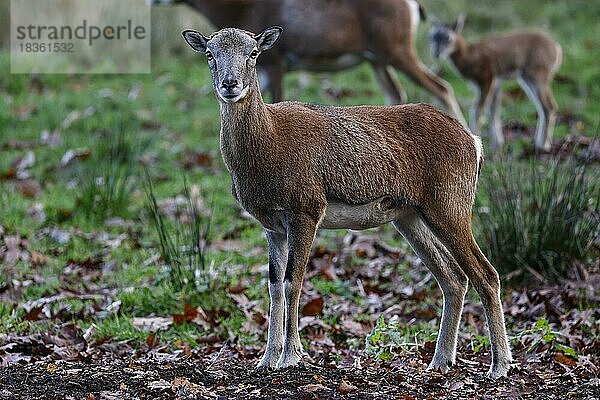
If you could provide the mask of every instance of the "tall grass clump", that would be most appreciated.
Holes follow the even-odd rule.
[[[92,158],[87,164],[85,169],[81,172],[80,181],[82,185],[78,199],[78,205],[88,218],[92,220],[100,221],[109,217],[127,217],[129,213],[128,208],[131,202],[131,195],[135,188],[136,178],[139,174],[137,164],[142,154],[149,146],[150,142],[131,137],[121,129],[114,136],[101,141]]]
[[[186,292],[191,291],[204,292],[211,288],[210,270],[211,266],[207,257],[207,250],[209,245],[211,221],[210,215],[206,217],[200,208],[196,196],[192,195],[186,178],[184,177],[184,191],[183,196],[185,200],[183,212],[184,218],[180,218],[174,221],[159,206],[153,185],[148,173],[146,172],[145,188],[147,201],[146,208],[158,236],[159,248],[162,259],[166,264],[166,270],[163,281],[175,292]]]
[[[482,175],[480,197],[488,197],[488,205],[477,208],[480,221],[477,225],[479,240],[482,249],[505,278],[518,284],[533,278],[542,282],[551,282],[569,276],[575,260],[585,261],[593,256],[594,249],[593,244],[599,233],[600,216],[598,171],[588,165],[577,165],[573,162],[546,161],[525,163],[505,160],[489,166]]]

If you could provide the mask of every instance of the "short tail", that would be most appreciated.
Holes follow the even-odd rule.
[[[553,73],[556,73],[561,66],[563,62],[563,53],[562,48],[560,44],[556,43],[556,53],[557,51],[556,60],[552,70]]]
[[[408,7],[410,14],[410,23],[412,30],[415,35],[418,27],[419,22],[426,20],[425,10],[421,4],[418,0],[404,0]]]
[[[475,147],[477,160],[476,159],[477,165],[476,182],[477,182],[480,175],[480,173],[484,163],[484,158],[483,147],[481,139],[478,135],[471,134],[474,144]]]

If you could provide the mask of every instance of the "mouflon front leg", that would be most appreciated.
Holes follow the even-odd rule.
[[[286,309],[285,322],[285,333],[283,351],[277,364],[277,368],[283,368],[296,365],[301,359],[304,354],[300,340],[298,328],[298,308],[304,274],[309,259],[310,251],[316,232],[317,226],[317,222],[311,217],[305,214],[295,214],[289,216],[287,229],[288,233],[288,243],[289,249],[288,260],[284,280],[285,305]]]
[[[284,308],[285,304],[284,295],[284,276],[288,255],[288,246],[287,235],[284,233],[278,233],[265,230],[265,234],[267,238],[269,250],[269,284],[270,306],[267,343],[265,352],[257,367],[262,368],[275,368],[279,358],[283,349],[284,329]]]

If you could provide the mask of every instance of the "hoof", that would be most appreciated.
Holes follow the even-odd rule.
[[[450,368],[455,364],[451,361],[444,357],[435,357],[435,355],[433,359],[427,368],[427,371],[438,371],[444,374],[448,372]]]
[[[272,360],[266,360],[265,361],[264,356],[255,367],[256,370],[272,370],[276,368],[277,362],[273,362]]]
[[[263,356],[255,368],[258,369],[273,369],[277,368],[277,364],[281,354],[281,350],[277,351],[267,351]]]
[[[277,361],[276,369],[282,369],[292,367],[298,365],[302,359],[303,353],[295,348],[290,351],[284,351],[281,356],[278,362]]]
[[[510,362],[506,362],[504,363],[498,363],[492,364],[490,370],[486,373],[486,377],[490,378],[495,380],[500,378],[507,377],[508,372],[510,368]]]
[[[492,359],[492,363],[490,368],[486,375],[489,379],[496,379],[506,377],[511,367],[512,361],[512,356],[510,352],[511,351],[494,353],[494,349],[492,347],[492,352],[493,354]]]

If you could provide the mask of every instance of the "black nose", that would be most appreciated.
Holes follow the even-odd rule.
[[[231,89],[236,87],[238,85],[238,81],[235,78],[231,77],[226,77],[222,82],[222,84],[223,88],[227,89]]]

